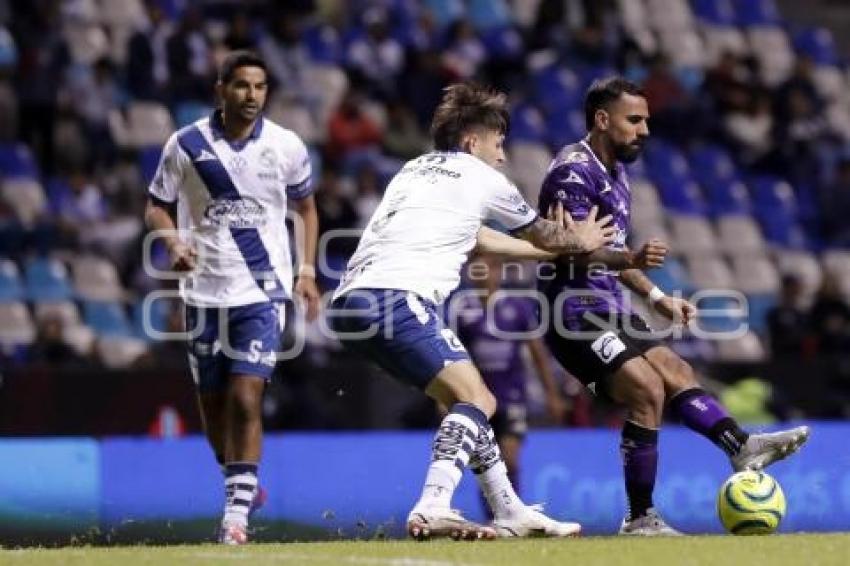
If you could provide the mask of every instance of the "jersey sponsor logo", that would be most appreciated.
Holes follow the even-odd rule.
[[[213,161],[217,160],[216,156],[211,153],[205,149],[201,149],[199,155],[195,158],[194,162]]]
[[[575,171],[570,171],[570,173],[564,182],[567,183],[572,183],[584,185],[585,184],[583,180],[579,177]]]
[[[586,153],[578,151],[574,151],[569,153],[564,159],[564,163],[586,163],[590,160]]]
[[[225,198],[213,199],[204,211],[204,217],[207,225],[234,228],[255,228],[265,225],[267,220],[265,207],[258,201],[251,197],[242,197],[237,199]]]
[[[615,357],[626,349],[625,345],[613,331],[608,331],[601,335],[591,344],[591,348],[604,364],[609,364]]]

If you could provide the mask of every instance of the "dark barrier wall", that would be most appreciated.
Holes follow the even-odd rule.
[[[209,540],[222,506],[221,475],[201,437],[173,440],[128,439],[84,440],[0,440],[0,462],[16,461],[16,466],[0,466],[0,534],[6,543],[27,541],[47,533],[57,541],[74,533],[91,536],[93,541],[128,540]],[[271,495],[266,508],[259,513],[260,538],[271,539],[396,536],[422,485],[430,440],[429,433],[273,434],[267,439],[260,479]],[[521,490],[528,502],[543,502],[554,516],[582,521],[588,533],[614,533],[625,509],[616,431],[586,430],[531,433],[524,453]],[[789,512],[781,527],[782,532],[850,530],[850,461],[840,449],[850,434],[850,424],[814,422],[812,440],[799,455],[770,469],[785,490]],[[731,472],[724,456],[707,441],[680,427],[662,431],[660,473],[656,502],[670,523],[690,533],[720,532],[714,505],[718,487]],[[452,504],[475,518],[483,518],[473,477],[466,477]]]

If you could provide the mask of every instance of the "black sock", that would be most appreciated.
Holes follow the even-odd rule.
[[[653,494],[657,470],[658,451],[657,450],[658,434],[657,430],[644,427],[627,420],[622,428],[621,453],[623,460],[625,485],[628,502],[627,522],[645,515],[648,509],[653,507]]]

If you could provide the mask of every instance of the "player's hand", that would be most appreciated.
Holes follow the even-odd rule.
[[[592,207],[584,220],[576,222],[569,212],[565,210],[562,203],[559,202],[548,210],[548,219],[556,222],[564,228],[578,244],[579,252],[583,253],[592,251],[612,242],[615,238],[616,232],[616,227],[611,225],[613,219],[611,215],[607,215],[601,219],[597,219],[598,207]]]
[[[303,275],[299,275],[295,283],[294,292],[296,296],[303,300],[306,310],[306,318],[309,323],[317,318],[320,308],[320,293],[314,277]]]
[[[171,270],[178,272],[191,272],[197,267],[197,251],[191,245],[176,239],[168,247]]]
[[[696,318],[698,311],[695,305],[686,300],[677,297],[665,296],[657,301],[654,305],[655,310],[667,318],[677,323],[687,325]]]
[[[669,250],[667,244],[658,239],[652,239],[642,246],[639,251],[634,254],[633,261],[633,267],[642,270],[651,268],[660,267],[664,262],[667,254]]]

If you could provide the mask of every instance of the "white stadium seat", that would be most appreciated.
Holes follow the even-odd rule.
[[[25,304],[21,302],[8,302],[4,303],[0,303],[0,344],[7,345],[29,344],[33,343],[36,337],[36,329]]]
[[[110,337],[108,338],[102,338],[98,341],[97,352],[100,359],[107,368],[114,369],[122,369],[130,366],[143,354],[147,351],[147,345],[145,341],[136,338],[122,337]]]
[[[107,261],[93,256],[82,256],[75,259],[72,264],[73,280],[76,293],[83,299],[95,301],[119,301],[125,298],[125,293],[120,283],[117,271],[113,265]]]
[[[780,287],[780,277],[772,261],[765,256],[758,257],[736,256],[732,258],[732,270],[736,289],[744,293],[765,294],[773,294],[778,292]]]
[[[692,255],[686,258],[691,281],[698,289],[733,289],[735,285],[735,281],[727,264],[720,258],[716,256]]]
[[[751,217],[739,215],[721,216],[717,221],[718,242],[720,249],[731,255],[762,255],[766,249],[765,243],[758,225]]]
[[[684,215],[672,215],[669,222],[671,235],[671,247],[674,252],[688,255],[695,254],[715,254],[718,250],[717,240],[711,225],[707,220],[701,217]]]
[[[744,336],[730,340],[715,340],[717,360],[725,362],[760,362],[764,360],[766,356],[765,349],[757,335],[749,330]]]

